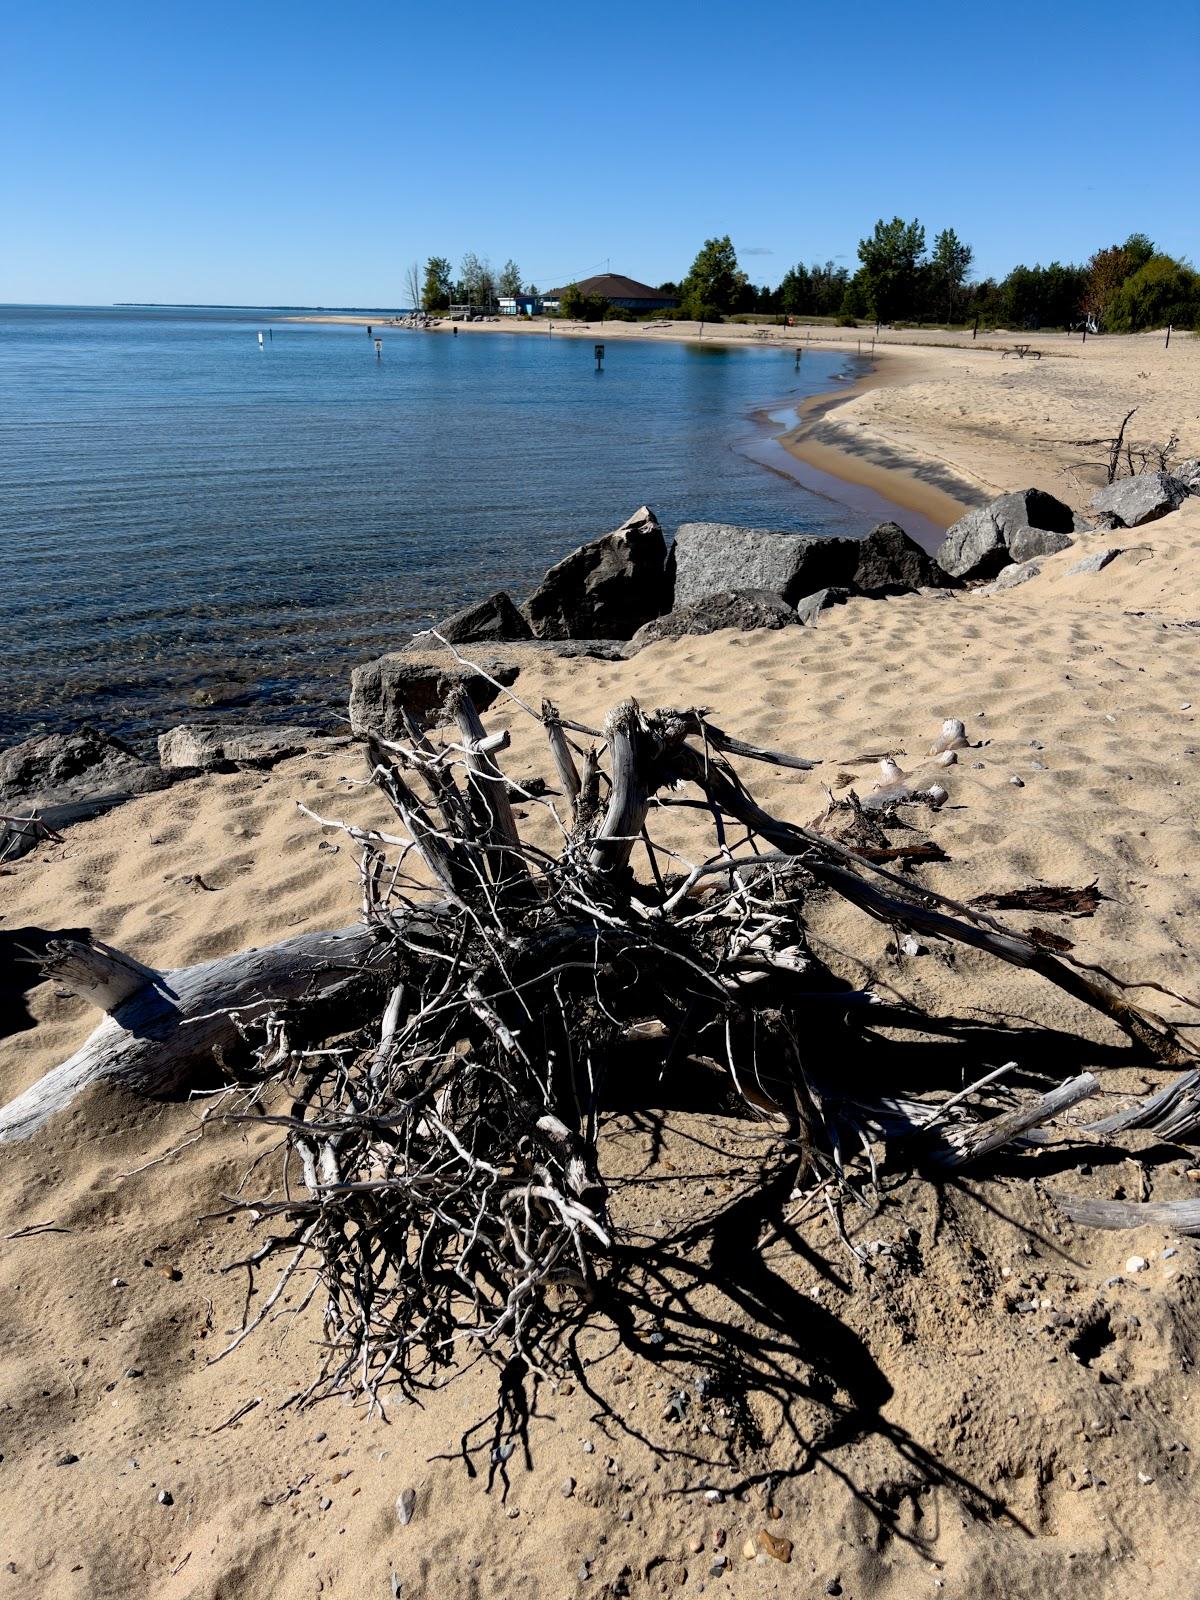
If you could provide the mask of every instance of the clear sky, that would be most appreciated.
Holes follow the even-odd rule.
[[[510,255],[541,288],[610,267],[653,283],[683,275],[704,236],[729,232],[752,279],[774,283],[796,258],[855,262],[856,241],[879,216],[920,216],[929,235],[949,224],[975,248],[979,275],[1002,274],[1017,260],[1078,259],[1139,229],[1172,253],[1200,257],[1200,7],[1196,1],[1011,0],[1006,3],[711,4],[456,4],[416,8],[358,0],[194,4],[185,0],[35,0],[5,8],[0,53],[0,301],[103,303],[122,300],[264,304],[399,305],[410,260],[474,249],[498,266]]]

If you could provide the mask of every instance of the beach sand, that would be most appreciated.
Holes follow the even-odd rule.
[[[773,1139],[754,1123],[676,1113],[613,1119],[601,1151],[620,1223],[659,1243],[664,1275],[628,1283],[625,1322],[599,1311],[579,1341],[583,1370],[559,1392],[539,1383],[526,1441],[498,1471],[490,1461],[497,1373],[484,1363],[384,1421],[348,1404],[281,1410],[314,1372],[317,1317],[272,1323],[217,1366],[208,1363],[240,1323],[247,1279],[221,1270],[250,1246],[243,1221],[208,1220],[273,1142],[267,1127],[199,1125],[204,1105],[153,1104],[95,1090],[33,1140],[0,1155],[0,1587],[13,1595],[273,1600],[280,1595],[556,1600],[591,1594],[950,1596],[1191,1593],[1200,1563],[1192,1506],[1200,1417],[1193,1367],[1200,1328],[1200,1260],[1194,1245],[1152,1227],[1127,1235],[1073,1230],[1048,1198],[1057,1189],[1139,1198],[1140,1167],[1097,1148],[1089,1173],[1048,1163],[1030,1185],[1020,1157],[953,1185],[896,1179],[882,1211],[848,1216],[859,1242],[884,1245],[862,1273],[819,1218],[787,1222],[748,1182]],[[1192,994],[1200,993],[1200,498],[1140,530],[1087,536],[1016,590],[850,601],[810,629],[683,638],[621,662],[563,661],[520,649],[519,695],[595,724],[618,699],[707,707],[741,737],[823,759],[807,774],[762,767],[744,774],[767,808],[806,824],[824,808],[823,783],[875,781],[865,753],[886,750],[919,777],[942,776],[951,800],[925,827],[950,859],[919,868],[919,880],[958,898],[1032,883],[1098,884],[1105,898],[1092,919],[1005,914],[1073,940],[1079,957]],[[354,748],[184,783],[78,827],[3,873],[3,925],[82,926],[155,966],[180,965],[354,919],[359,896],[352,849],[296,811],[387,823]],[[887,352],[880,383],[813,418],[820,445],[888,449],[887,473],[952,473],[965,495],[1037,484],[1082,505],[1095,470],[1059,437],[1099,437],[1137,402],[1136,437],[1182,432],[1196,454],[1200,344],[1097,341],[1024,364],[965,349]],[[1162,1083],[1105,1024],[1035,978],[965,950],[894,959],[888,930],[839,903],[815,903],[814,942],[834,969],[945,1017],[1004,1019],[1016,1032],[987,1046],[1052,1076],[1098,1070],[1106,1099]],[[92,1026],[83,1005],[44,983],[29,992],[30,1025],[0,1043],[0,1091],[7,1100],[76,1046]],[[549,775],[546,753],[520,708],[502,699],[484,719],[513,737],[504,762],[513,776]],[[677,1422],[668,1400],[709,1369],[736,1380],[745,1408],[696,1405]],[[949,715],[984,743],[946,773],[929,765],[928,745]],[[1155,1200],[1195,1195],[1182,1148],[1149,1167]],[[742,1556],[760,1528],[794,1541],[791,1564]],[[1102,573],[1069,577],[1074,560],[1102,545],[1124,550]],[[891,1043],[897,1051],[951,1052],[934,1031]],[[401,1527],[394,1503],[413,1487],[415,1518]],[[666,836],[689,849],[696,825],[677,820]],[[711,1239],[688,1229],[717,1211]],[[11,1237],[39,1222],[61,1231]]]

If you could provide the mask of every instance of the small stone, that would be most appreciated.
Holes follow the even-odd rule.
[[[775,1505],[768,1507],[768,1517],[772,1520],[781,1520],[783,1514],[781,1508]]]
[[[60,1467],[65,1467],[77,1463],[80,1459],[75,1453],[67,1452],[56,1460],[55,1466]]]
[[[128,1286],[127,1281],[119,1277],[114,1277],[111,1281],[111,1287],[115,1289],[123,1288]]]
[[[742,1552],[745,1559],[751,1560],[755,1558],[758,1553],[758,1548],[753,1538],[748,1538],[744,1543]]]
[[[1152,1475],[1139,1471],[1137,1475],[1138,1482],[1143,1485],[1148,1485],[1153,1483],[1154,1479]]]
[[[901,942],[900,949],[906,956],[916,957],[927,953],[927,947],[922,944],[913,935],[907,935]]]
[[[396,1501],[396,1512],[398,1521],[401,1526],[408,1526],[411,1522],[415,1513],[416,1497],[416,1491],[412,1488],[406,1488],[398,1497]]]
[[[722,1576],[727,1565],[728,1558],[722,1555],[720,1555],[714,1558],[710,1566],[710,1575],[714,1577],[718,1577]]]
[[[168,1490],[163,1489],[158,1492],[157,1499],[159,1504],[166,1507],[173,1505],[173,1497]]]
[[[826,1582],[824,1591],[826,1595],[836,1597],[842,1594],[842,1587],[838,1579],[832,1578]]]
[[[727,1533],[724,1528],[718,1528],[713,1535],[713,1547],[718,1550],[722,1549],[726,1543]]]
[[[1011,776],[1009,781],[1011,786],[1021,788],[1025,786],[1023,780],[1018,776],[1014,775]]]
[[[632,1510],[626,1509],[621,1512],[620,1517],[621,1522],[628,1524],[632,1523],[633,1517]]]
[[[132,1380],[141,1378],[144,1375],[143,1370],[135,1367],[131,1367],[125,1370],[124,1376],[128,1379]]]
[[[582,1581],[586,1581],[591,1578],[590,1561],[586,1559],[581,1562],[576,1576]]]
[[[160,1269],[161,1276],[172,1282],[177,1282],[182,1280],[183,1274],[179,1269],[173,1266],[165,1266]]]
[[[583,1453],[591,1455],[590,1454],[594,1453],[594,1444],[589,1440],[585,1440],[582,1445]]]
[[[493,1463],[500,1464],[509,1461],[515,1450],[515,1445],[512,1441],[505,1444],[494,1446],[490,1456]]]
[[[576,1480],[572,1477],[568,1476],[562,1482],[560,1486],[561,1492],[564,1498],[569,1498],[574,1494],[576,1486]]]
[[[1125,1263],[1125,1271],[1132,1274],[1140,1273],[1146,1269],[1148,1264],[1145,1258],[1140,1256],[1130,1256]]]
[[[325,1441],[327,1437],[326,1431],[319,1431],[314,1437],[314,1443],[321,1443]]]
[[[717,1489],[710,1489],[705,1492],[704,1499],[713,1504],[719,1504],[723,1502],[723,1493]]]
[[[688,1543],[688,1548],[691,1553],[696,1554],[701,1553],[704,1548],[704,1539],[700,1536],[693,1536]]]
[[[783,1537],[772,1535],[767,1529],[760,1529],[755,1538],[756,1547],[764,1554],[784,1564],[790,1563],[793,1549],[792,1541]]]
[[[323,1512],[329,1510],[333,1503],[331,1498],[327,1496],[321,1499],[319,1503],[319,1509]]]

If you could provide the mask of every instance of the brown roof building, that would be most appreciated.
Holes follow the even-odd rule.
[[[619,274],[604,274],[580,280],[577,286],[584,295],[602,297],[613,305],[634,311],[646,312],[676,307],[679,302],[676,296],[664,294],[655,288]],[[543,306],[547,309],[556,310],[567,285],[547,292],[542,296]]]

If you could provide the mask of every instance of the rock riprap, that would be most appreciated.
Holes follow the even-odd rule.
[[[534,636],[544,639],[630,639],[640,626],[670,609],[670,594],[666,577],[667,547],[656,516],[643,506],[617,530],[577,549],[550,568],[523,608]]]

